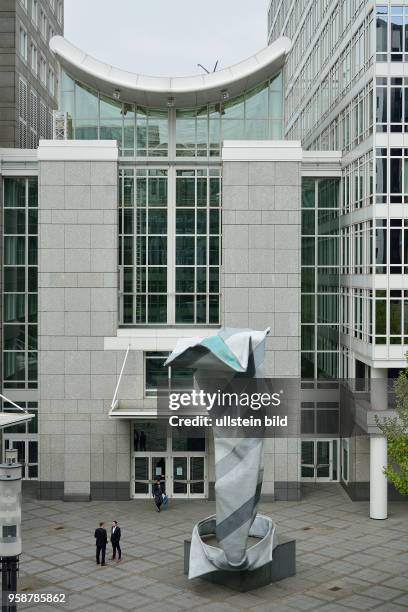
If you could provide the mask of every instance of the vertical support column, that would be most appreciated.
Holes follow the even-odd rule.
[[[384,473],[384,469],[387,464],[387,441],[385,437],[380,435],[375,435],[370,438],[370,518],[380,520],[387,519],[388,493],[388,484],[387,479]],[[371,368],[371,405],[374,410],[378,411],[387,409],[388,403],[387,369],[383,368]]]

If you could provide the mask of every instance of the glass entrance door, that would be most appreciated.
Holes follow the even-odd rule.
[[[191,497],[204,498],[206,495],[206,460],[204,455],[182,455],[173,457],[173,469],[172,473],[173,485],[173,497],[184,497],[193,498]]]
[[[339,446],[337,440],[302,440],[301,447],[301,477],[303,481],[318,482],[338,481],[338,450]]]
[[[152,488],[157,479],[160,478],[164,483],[164,490],[166,490],[166,474],[167,456],[150,453],[138,454],[134,457],[134,467],[133,482],[134,480],[133,496],[136,497],[148,498],[152,497]]]

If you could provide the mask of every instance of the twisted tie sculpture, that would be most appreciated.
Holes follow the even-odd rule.
[[[258,568],[272,560],[272,552],[277,543],[274,524],[269,517],[257,515],[263,477],[263,438],[239,437],[240,429],[226,431],[225,427],[214,425],[216,515],[203,520],[194,527],[190,555],[189,578],[197,577],[220,569],[234,571]],[[180,339],[165,365],[194,369],[197,386],[215,389],[229,384],[237,375],[252,378],[258,374],[265,355],[265,339],[270,330],[258,331],[223,328],[218,335],[205,338]],[[202,537],[215,534],[218,546],[209,546]],[[248,549],[248,536],[259,538],[259,542]]]

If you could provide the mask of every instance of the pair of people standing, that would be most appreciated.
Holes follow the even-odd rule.
[[[106,547],[108,540],[107,533],[104,522],[101,522],[95,532],[94,536],[96,540],[96,562],[98,565],[105,566]],[[113,521],[111,529],[111,534],[110,539],[112,546],[112,555],[111,560],[116,560],[116,553],[118,553],[118,557],[117,561],[121,562],[121,546],[120,548],[121,530],[117,521]]]

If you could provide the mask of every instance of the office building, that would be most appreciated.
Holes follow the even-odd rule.
[[[44,498],[85,499],[121,499],[150,497],[153,478],[161,474],[171,497],[213,497],[214,466],[211,436],[192,439],[157,420],[157,390],[164,378],[177,379],[177,371],[166,371],[162,365],[178,338],[213,335],[222,326],[270,329],[265,366],[267,376],[302,379],[301,437],[266,441],[263,495],[267,499],[300,499],[303,482],[341,482],[353,499],[368,499],[371,493],[373,518],[386,518],[387,485],[381,469],[387,442],[376,430],[374,414],[388,408],[386,382],[404,363],[405,324],[404,253],[404,110],[403,49],[396,51],[394,38],[403,37],[405,8],[361,2],[272,2],[269,11],[269,46],[236,66],[200,77],[164,79],[131,74],[98,61],[57,35],[49,44],[61,67],[61,104],[55,119],[54,140],[42,140],[37,153],[2,153],[5,215],[10,208],[10,222],[24,208],[25,225],[5,227],[5,296],[11,308],[5,315],[4,379],[15,399],[40,402],[39,495]],[[352,425],[342,423],[342,396],[352,392]],[[27,266],[38,267],[38,288],[29,285]],[[38,255],[34,247],[37,227],[29,222],[38,207]],[[38,323],[38,346],[32,343],[30,332]],[[38,318],[29,308],[38,292]],[[373,111],[374,89],[377,94],[377,118]],[[25,362],[18,375],[11,365]],[[31,365],[38,349],[38,371]],[[346,388],[335,381],[349,378]]]
[[[58,106],[59,67],[49,48],[49,42],[53,36],[63,34],[63,0],[1,0],[0,8],[0,148],[36,149],[40,138],[52,138],[52,113]]]

